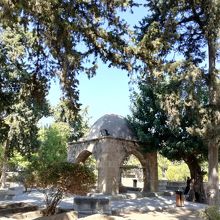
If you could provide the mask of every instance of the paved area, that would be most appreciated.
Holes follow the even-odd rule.
[[[147,219],[155,219],[159,217],[161,219],[161,213],[166,214],[167,218],[163,219],[200,219],[197,217],[195,217],[195,211],[205,209],[208,205],[198,203],[194,203],[185,201],[184,207],[176,207],[175,195],[169,196],[161,196],[157,195],[156,197],[152,197],[136,198],[135,194],[130,193],[130,199],[121,198],[117,197],[111,200],[111,207],[113,215],[120,215],[127,219],[145,219],[145,217],[151,213],[151,218],[148,217]],[[8,203],[22,202],[26,202],[34,204],[40,206],[38,207],[43,207],[44,203],[44,194],[36,190],[27,193],[23,193],[23,187],[15,186],[10,192],[15,194],[12,200],[0,200],[0,205]],[[58,205],[62,208],[69,209],[73,209],[73,198],[74,197],[70,196],[63,199],[63,201]],[[182,217],[186,215],[186,218],[173,218],[178,215]],[[189,218],[191,214],[193,218]],[[138,216],[142,216],[142,218],[138,218]]]

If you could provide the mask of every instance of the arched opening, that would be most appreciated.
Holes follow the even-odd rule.
[[[81,152],[78,156],[76,160],[76,163],[82,163],[89,167],[94,173],[96,177],[97,180],[98,175],[97,162],[93,154],[90,152],[86,150],[85,150]],[[97,182],[96,185],[97,187]]]
[[[125,157],[120,167],[120,183],[121,187],[120,191],[122,192],[131,191],[140,191],[142,190],[144,185],[143,178],[143,167],[140,161],[134,154],[130,154]]]
[[[91,168],[91,169],[94,173],[96,175],[96,179],[98,177],[98,173],[97,164],[96,160],[93,154],[90,154],[89,158],[88,156],[84,163],[86,165]]]
[[[76,163],[81,163],[79,162],[85,163],[85,162],[87,159],[92,153],[86,150],[85,150],[81,152],[76,159]]]

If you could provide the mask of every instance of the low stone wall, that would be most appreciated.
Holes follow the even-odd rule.
[[[108,198],[96,197],[78,196],[76,197],[74,197],[74,210],[78,212],[79,217],[98,213],[105,214],[111,214],[111,210],[110,201]]]
[[[0,205],[0,216],[10,215],[16,213],[23,213],[31,211],[35,211],[38,210],[38,206],[34,205],[30,203],[26,203],[20,202],[18,203],[14,203],[10,204]]]
[[[159,191],[163,191],[168,190],[175,191],[179,190],[183,191],[184,190],[186,186],[186,182],[178,181],[171,181],[163,180],[159,180]]]
[[[12,200],[15,195],[13,191],[11,190],[0,190],[0,200]]]
[[[166,189],[169,190],[177,191],[178,190],[184,190],[186,186],[186,184],[187,183],[183,182],[178,181],[180,182],[168,181],[167,184]]]

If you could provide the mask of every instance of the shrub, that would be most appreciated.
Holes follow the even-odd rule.
[[[208,207],[205,211],[205,218],[209,220],[220,220],[220,211],[218,206],[212,206]]]
[[[95,176],[91,170],[87,166],[80,164],[76,164],[65,162],[61,162],[53,164],[45,166],[47,167],[42,167],[38,170],[35,171],[35,177],[33,180],[36,186],[42,188],[45,196],[46,208],[44,211],[44,215],[48,216],[54,214],[56,210],[57,205],[59,204],[63,197],[65,193],[78,194],[83,195],[90,191],[93,187],[96,181]]]

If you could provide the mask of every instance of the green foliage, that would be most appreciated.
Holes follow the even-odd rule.
[[[166,172],[166,177],[168,180],[175,181],[185,181],[190,175],[189,169],[187,165],[185,163],[173,162],[168,168]]]
[[[188,81],[178,82],[178,87],[167,77],[166,82],[155,82],[152,86],[152,82],[149,78],[148,84],[139,84],[140,95],[135,95],[136,99],[132,99],[133,106],[132,111],[132,115],[129,119],[131,126],[139,140],[147,144],[143,144],[143,152],[157,151],[171,161],[183,161],[187,163],[180,166],[172,166],[167,168],[162,166],[161,172],[159,171],[164,179],[165,178],[175,180],[183,180],[188,176],[195,179],[198,186],[201,202],[204,202],[206,194],[203,188],[203,177],[204,173],[201,168],[201,164],[207,157],[207,153],[208,149],[206,144],[201,137],[197,134],[189,132],[189,128],[200,129],[199,122],[200,117],[198,108],[197,107],[205,101],[198,95],[194,95],[192,106],[188,107],[187,98],[190,93],[187,93],[188,85]]]
[[[166,173],[169,167],[170,165],[171,167],[172,162],[170,161],[166,158],[159,154],[157,155],[158,159],[158,175],[159,179],[166,179],[167,177],[166,178]]]
[[[134,92],[131,101],[132,104],[131,109],[132,115],[128,116],[128,120],[131,127],[134,132],[141,142],[145,143],[149,143],[147,144],[152,147],[143,150],[150,151],[155,151],[160,147],[162,138],[166,134],[167,130],[166,125],[166,117],[165,113],[160,106],[160,101],[157,97],[157,93],[154,93],[153,85],[147,84],[145,85],[139,84],[139,89],[140,93]]]
[[[82,134],[81,129],[84,125],[76,113],[80,106],[78,102],[79,94],[77,87],[78,83],[77,77],[79,73],[84,72],[91,78],[95,73],[97,68],[97,59],[101,58],[103,62],[116,66],[120,65],[125,69],[131,69],[127,36],[129,35],[127,23],[118,17],[118,9],[125,10],[134,5],[133,1],[113,2],[107,2],[98,0],[90,2],[78,0],[64,1],[41,1],[37,2],[29,1],[14,2],[6,0],[0,2],[0,112],[0,142],[4,147],[3,160],[6,162],[8,157],[13,155],[14,149],[24,155],[30,155],[38,146],[37,134],[38,130],[36,124],[41,117],[48,115],[48,105],[45,98],[50,87],[50,80],[58,76],[63,92],[63,99],[62,99],[70,112],[71,120],[76,116],[78,123],[73,126],[74,134],[70,139],[77,140]]]
[[[166,89],[165,93],[162,100],[163,110],[167,111],[169,115],[168,120],[169,124],[173,126],[171,138],[171,142],[166,147],[167,151],[162,153],[174,157],[184,154],[185,149],[197,158],[201,161],[204,155],[205,146],[208,146],[210,172],[209,179],[210,187],[213,191],[218,192],[218,180],[214,174],[217,169],[218,159],[218,155],[215,150],[218,144],[219,136],[220,119],[218,116],[220,111],[219,70],[217,63],[219,51],[220,9],[220,1],[201,1],[203,0],[193,1],[189,0],[183,1],[175,1],[169,0],[155,1],[145,0],[148,11],[137,29],[137,33],[139,37],[137,45],[137,55],[143,63],[143,69],[142,73],[151,85],[155,82],[169,82],[169,87],[170,91]],[[218,193],[214,197],[209,199],[215,204],[218,204]],[[202,94],[203,90],[207,92],[204,99]],[[176,143],[172,143],[172,139],[177,139]],[[179,150],[174,150],[177,144]],[[192,173],[202,173],[200,170]],[[203,152],[199,153],[201,147]],[[196,153],[193,152],[196,147]]]
[[[146,1],[150,13],[144,18],[137,29],[137,34],[139,35],[138,44],[138,55],[143,62],[144,69],[143,73],[145,82],[153,86],[161,86],[164,91],[160,92],[161,98],[161,106],[169,115],[166,120],[174,127],[175,134],[181,133],[179,139],[189,134],[195,136],[199,136],[203,139],[215,136],[218,137],[218,133],[219,119],[215,116],[219,114],[219,98],[212,97],[218,97],[219,91],[219,82],[218,77],[219,73],[216,64],[219,48],[217,44],[219,37],[219,2],[210,1],[210,3],[202,1],[193,2],[189,1],[180,2],[178,1],[157,1],[159,2]],[[206,143],[197,139],[192,142],[197,143],[197,149]],[[192,145],[192,143],[185,143],[179,147],[184,150],[185,145]],[[179,132],[179,126],[186,128]],[[205,64],[208,58],[209,65]],[[213,127],[214,123],[216,127]]]
[[[24,47],[33,45],[34,38],[30,32],[18,25],[16,28],[5,28],[4,30],[0,24],[0,63],[1,61],[0,70],[0,118],[1,130],[0,134],[1,136],[0,141],[7,149],[7,156],[12,155],[14,150],[15,149],[22,154],[30,154],[33,149],[37,147],[37,123],[40,118],[48,114],[48,104],[45,98],[48,92],[46,86],[47,80],[42,76],[36,76],[34,72],[33,73],[29,67],[31,62],[27,62],[29,58]],[[33,54],[37,51],[32,50]],[[5,142],[7,139],[7,146]]]
[[[135,176],[139,181],[143,181],[143,171],[142,166],[140,162],[136,156],[132,154],[125,157],[120,169],[121,169],[121,173],[122,177],[133,176]]]
[[[29,189],[30,191],[34,188],[36,187],[36,176],[35,172],[31,169],[30,170],[30,166],[29,166],[27,167],[21,171],[19,171],[18,175],[14,175],[11,179],[11,181],[16,182],[17,182],[21,183],[24,187],[25,188],[24,192],[28,192]]]
[[[35,177],[32,181],[34,182],[36,186],[44,189],[44,191],[46,202],[46,209],[44,213],[46,215],[54,215],[56,207],[63,197],[65,193],[78,194],[83,195],[90,191],[93,188],[96,181],[95,176],[91,170],[87,167],[81,164],[76,164],[64,162],[57,163],[51,164],[45,167],[35,171]]]
[[[32,45],[25,45],[25,50],[31,59],[35,61],[30,67],[39,76],[45,76],[48,80],[52,78],[56,75],[59,79],[63,90],[63,100],[65,100],[67,105],[70,110],[74,111],[78,110],[80,106],[78,102],[79,94],[77,87],[78,83],[77,75],[82,72],[86,73],[90,78],[95,74],[97,67],[97,59],[101,58],[103,62],[116,66],[120,65],[125,69],[131,69],[128,41],[128,24],[118,16],[119,11],[123,11],[135,5],[133,1],[104,1],[100,0],[90,1],[73,0],[67,1],[56,1],[52,0],[44,1],[14,2],[6,0],[0,3],[1,12],[0,13],[0,23],[4,29],[8,27],[15,28],[18,24],[27,30],[31,29],[34,40]]]
[[[148,148],[144,147],[144,151],[158,150],[164,156],[171,160],[187,161],[190,155],[196,155],[199,162],[205,159],[207,155],[207,147],[199,136],[194,135],[190,133],[189,128],[199,129],[199,117],[197,113],[199,110],[196,108],[187,108],[186,99],[181,94],[187,95],[187,81],[178,83],[178,89],[174,87],[173,82],[155,82],[154,84],[149,80],[147,84],[140,82],[139,87],[139,93],[134,92],[132,99],[131,98],[132,105],[131,109],[132,115],[128,117],[131,127],[140,141],[144,143],[148,143]],[[176,108],[168,109],[166,107],[166,97],[170,99],[168,105],[176,103],[171,99],[173,93],[170,93],[170,91],[177,93],[178,106]],[[194,94],[196,105],[200,105],[200,103],[204,102],[202,98]]]
[[[8,162],[8,167],[10,171],[21,171],[26,169],[30,164],[30,162],[29,158],[26,157],[21,155],[22,154],[18,153],[15,152],[13,156],[13,157],[10,158]]]
[[[81,111],[76,114],[72,114],[72,113],[67,107],[65,101],[61,101],[58,106],[53,109],[53,114],[56,122],[52,124],[48,127],[44,127],[40,129],[39,134],[40,147],[37,153],[32,158],[35,163],[39,165],[44,166],[51,164],[55,162],[62,162],[66,161],[67,157],[67,143],[71,141],[76,141],[84,135],[88,128],[88,124],[87,109]]]
[[[123,163],[123,165],[130,166],[140,166],[140,162],[137,158],[137,157],[132,154],[130,155],[126,158],[125,159]]]
[[[69,143],[70,142],[72,141],[76,141],[79,139],[87,132],[89,128],[88,123],[89,125],[88,110],[87,108],[83,109],[77,114],[73,114],[72,111],[69,110],[66,102],[64,101],[62,101],[54,108],[53,113],[54,117],[56,122],[60,122],[67,123],[71,128],[71,133],[68,138]]]
[[[90,155],[86,160],[84,163],[85,166],[92,170],[92,172],[96,175],[94,176],[98,177],[98,173],[96,161],[95,157],[92,155]]]
[[[74,194],[84,194],[86,193],[94,186],[95,182],[95,178],[93,173],[90,169],[85,166],[81,164],[75,164],[66,162],[63,162],[59,163],[55,163],[47,166],[46,169],[41,169],[36,172],[37,178],[37,183],[36,183],[38,187],[47,188],[53,187],[60,191],[69,193]]]
[[[37,164],[41,164],[41,166],[45,166],[49,164],[53,164],[55,162],[61,162],[66,161],[67,155],[67,143],[69,138],[71,134],[71,130],[70,126],[66,123],[60,122],[56,122],[58,123],[53,123],[51,126],[43,128],[40,129],[39,134],[40,147],[37,154],[36,153],[34,161],[35,160]]]
[[[204,218],[208,220],[220,220],[220,215],[219,206],[211,206],[207,208],[206,209],[204,213]]]
[[[171,161],[159,154],[158,157],[158,173],[159,179],[165,179],[169,181],[185,181],[188,176],[190,176],[190,174],[188,166],[182,161],[176,162],[178,161]]]
[[[48,103],[45,97],[48,93],[47,80],[43,75],[44,67],[38,76],[35,71],[32,71],[31,65],[34,65],[34,61],[36,57],[36,48],[33,47],[29,54],[27,52],[26,47],[32,47],[34,43],[35,39],[31,32],[18,25],[13,28],[7,27],[3,28],[0,22],[0,104],[0,141],[3,151],[1,160],[2,162],[2,170],[1,183],[4,188],[5,184],[5,172],[8,159],[13,156],[14,153],[17,152],[24,156],[30,157],[31,153],[35,151],[39,147],[39,143],[37,139],[37,135],[38,131],[37,124],[40,118],[49,114],[49,108]]]

